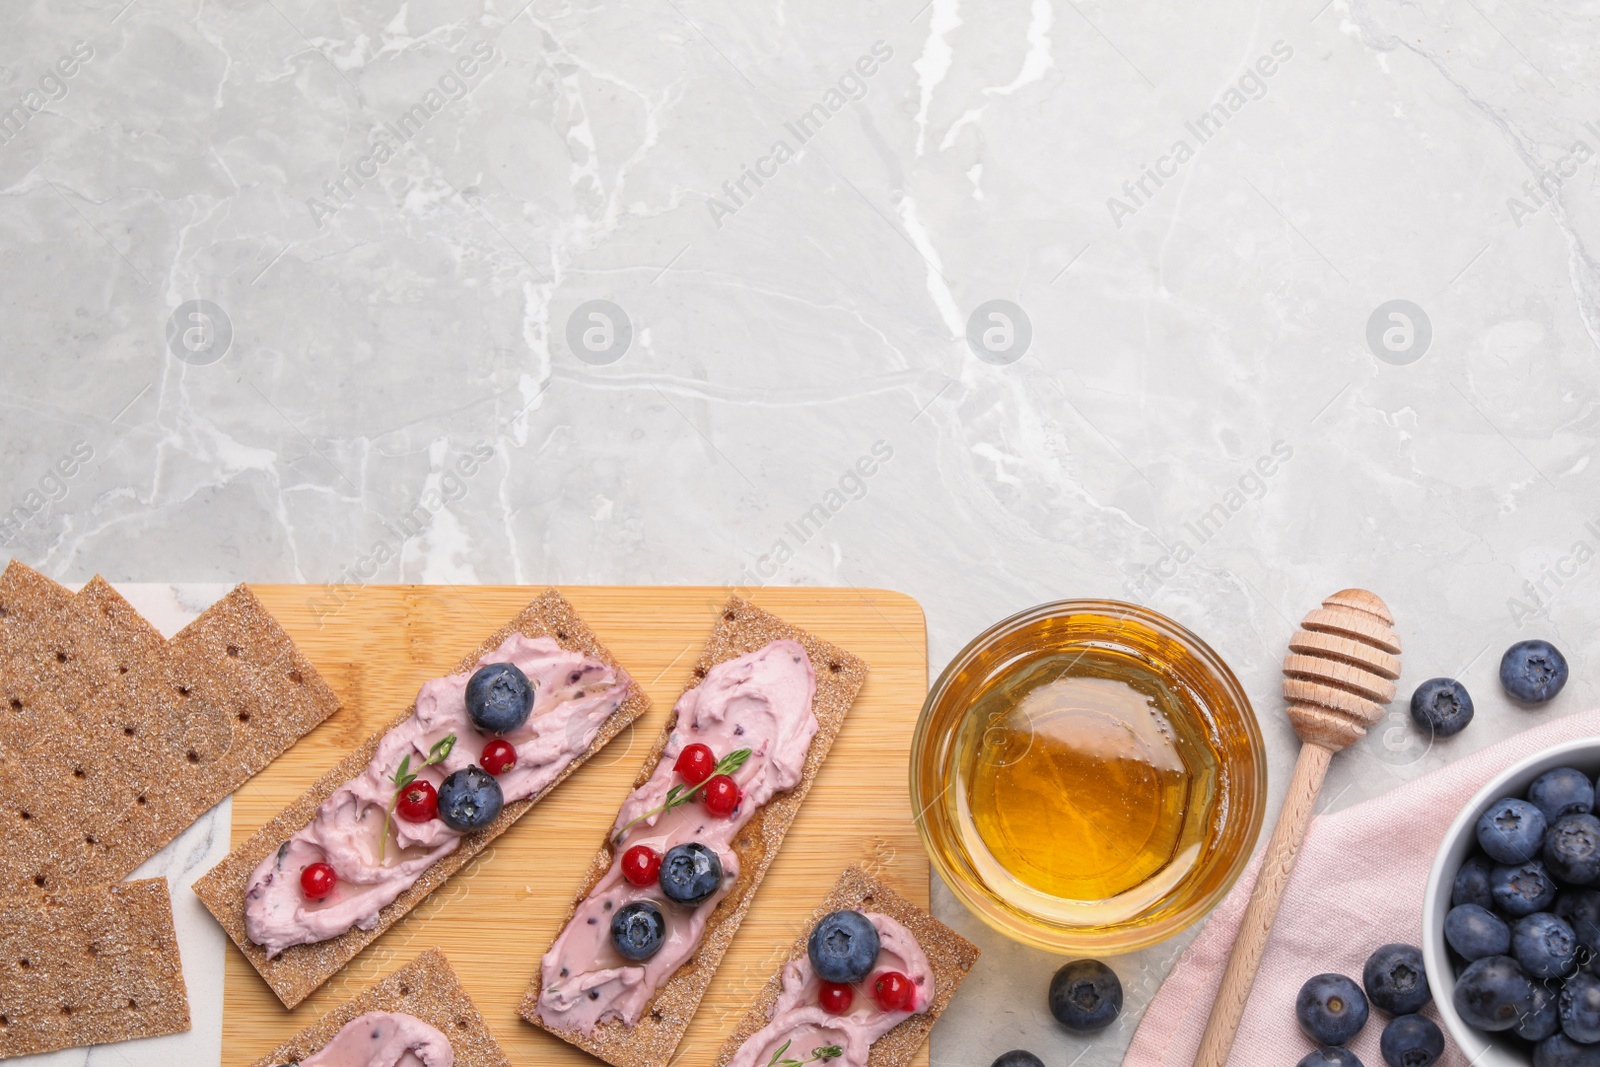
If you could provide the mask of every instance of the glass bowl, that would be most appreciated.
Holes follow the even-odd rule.
[[[1204,916],[1234,884],[1253,850],[1264,818],[1266,754],[1253,710],[1234,674],[1209,646],[1174,621],[1140,606],[1113,601],[1065,600],[1030,608],[991,627],[968,644],[942,672],[926,698],[912,743],[910,787],[920,835],[935,868],[963,904],[996,930],[1021,942],[1060,952],[1109,954],[1130,951],[1168,938]]]

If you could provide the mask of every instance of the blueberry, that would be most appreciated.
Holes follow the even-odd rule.
[[[1595,788],[1590,779],[1577,769],[1570,767],[1560,767],[1547,772],[1534,781],[1528,791],[1528,799],[1544,813],[1548,822],[1552,823],[1564,815],[1593,813],[1595,800]]]
[[[1566,980],[1561,989],[1558,1000],[1558,1009],[1562,1031],[1571,1040],[1584,1044],[1600,1043],[1600,979],[1584,973],[1578,973]]]
[[[1547,912],[1541,912],[1519,919],[1514,925],[1512,931],[1512,954],[1528,975],[1534,978],[1556,978],[1572,971],[1578,948],[1577,940],[1571,927],[1563,920]]]
[[[1548,909],[1555,897],[1556,887],[1542,863],[1536,860],[1519,866],[1496,866],[1491,873],[1491,890],[1497,910],[1510,917],[1517,918]]]
[[[1536,1042],[1544,1040],[1559,1031],[1558,999],[1555,990],[1545,983],[1534,983],[1534,1009],[1520,1020],[1513,1032],[1526,1040]]]
[[[1600,1047],[1578,1044],[1561,1034],[1556,1034],[1541,1041],[1534,1050],[1533,1061],[1534,1067],[1600,1067]]]
[[[494,822],[502,811],[504,795],[496,778],[474,765],[450,773],[437,789],[437,803],[439,819],[452,829],[464,833],[482,829]]]
[[[1543,837],[1548,825],[1543,813],[1529,802],[1514,798],[1504,798],[1494,802],[1480,817],[1476,825],[1476,837],[1484,852],[1500,864],[1520,864],[1539,856]]]
[[[1123,1003],[1123,991],[1118,975],[1099,960],[1083,959],[1064,964],[1054,975],[1050,985],[1048,999],[1049,1008],[1055,1019],[1068,1029],[1079,1032],[1094,1032],[1109,1026],[1119,1016]]]
[[[1348,1049],[1341,1046],[1326,1046],[1313,1051],[1299,1061],[1296,1067],[1364,1067],[1359,1058]]]
[[[1587,951],[1591,958],[1600,957],[1600,890],[1588,889],[1566,889],[1559,891],[1551,911],[1570,925],[1580,946]]]
[[[871,921],[858,911],[842,910],[825,915],[815,926],[808,940],[808,955],[817,974],[825,981],[848,984],[863,981],[876,963],[880,946],[879,935]]]
[[[1451,901],[1453,905],[1474,904],[1487,908],[1493,908],[1493,900],[1490,888],[1490,873],[1494,864],[1492,860],[1480,853],[1469,858],[1458,871],[1453,882]]]
[[[1302,986],[1296,999],[1296,1012],[1301,1027],[1310,1038],[1320,1045],[1344,1045],[1359,1032],[1368,1018],[1369,1010],[1366,998],[1360,987],[1350,978],[1340,974],[1326,973],[1311,977]]]
[[[1470,723],[1474,714],[1473,702],[1465,687],[1453,678],[1434,678],[1421,683],[1412,694],[1410,705],[1411,717],[1418,727],[1436,737],[1449,737],[1458,733]]]
[[[1486,1031],[1498,1031],[1512,1028],[1535,1008],[1534,987],[1515,960],[1507,956],[1490,956],[1472,962],[1459,974],[1453,997],[1453,1004],[1461,1018],[1470,1025]]]
[[[1420,949],[1406,944],[1387,944],[1376,950],[1368,959],[1363,970],[1363,987],[1370,1003],[1393,1015],[1414,1014],[1432,999]]]
[[[993,1061],[991,1067],[1044,1067],[1043,1061],[1033,1053],[1025,1050],[1018,1049],[1003,1053]]]
[[[1400,1014],[1391,1020],[1382,1033],[1380,1041],[1381,1054],[1389,1067],[1429,1067],[1444,1053],[1444,1036],[1435,1023],[1416,1014]]]
[[[717,853],[700,842],[688,842],[669,849],[663,858],[658,876],[661,889],[669,899],[684,905],[697,905],[712,896],[722,884],[723,868]]]
[[[1444,924],[1444,935],[1451,948],[1468,961],[1509,954],[1511,946],[1511,930],[1504,920],[1490,911],[1475,904],[1467,904],[1454,907],[1447,913]]]
[[[641,961],[649,958],[662,948],[666,934],[666,921],[659,907],[650,900],[637,900],[618,909],[613,916],[610,925],[611,942],[618,952],[628,960]]]
[[[1513,644],[1503,655],[1499,672],[1501,683],[1507,694],[1517,701],[1535,704],[1545,702],[1555,697],[1565,685],[1568,677],[1568,665],[1563,655],[1551,644],[1542,640],[1529,640]]]
[[[1576,886],[1588,885],[1600,878],[1600,819],[1590,814],[1574,814],[1560,817],[1546,830],[1542,851],[1542,857],[1551,875],[1563,883]]]
[[[468,681],[465,692],[465,702],[470,719],[480,731],[503,735],[523,725],[528,718],[533,704],[534,688],[525,675],[514,663],[488,663],[475,672]]]

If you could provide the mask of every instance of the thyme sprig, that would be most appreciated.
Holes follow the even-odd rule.
[[[379,865],[384,862],[386,851],[388,834],[393,814],[405,789],[416,780],[418,775],[410,769],[411,754],[407,753],[402,759],[395,773],[389,780],[395,784],[395,791],[386,811],[380,843]],[[456,741],[456,736],[453,732],[433,745],[427,758],[421,766],[425,767],[438,764],[448,757]]]
[[[752,753],[752,749],[744,748],[733,751],[718,761],[711,774],[699,784],[688,787],[674,785],[667,794],[664,803],[632,820],[616,832],[613,843],[620,843],[631,828],[638,823],[654,816],[671,810],[688,802],[713,778],[719,775],[731,775],[743,766]]]
[[[820,1046],[813,1049],[811,1054],[805,1061],[783,1056],[790,1047],[791,1041],[786,1041],[775,1052],[766,1067],[799,1067],[817,1060],[824,1060],[837,1058],[843,1055],[843,1050],[841,1046],[837,1045]]]

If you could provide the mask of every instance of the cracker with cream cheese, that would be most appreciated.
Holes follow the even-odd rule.
[[[317,943],[292,945],[274,958],[249,938],[246,925],[246,887],[259,864],[314,818],[322,802],[369,767],[385,733],[409,719],[417,707],[414,703],[332,769],[293,804],[240,845],[193,886],[196,893],[286,1007],[293,1008],[461,868],[468,864],[526,811],[648,709],[648,700],[635,682],[626,697],[599,728],[591,743],[536,795],[505,805],[501,813],[487,828],[466,834],[454,851],[435,862],[389,904],[380,909],[371,929],[354,928]],[[501,646],[513,633],[532,638],[550,637],[565,650],[580,652],[618,670],[616,662],[565,598],[551,588],[462,660],[454,673],[472,672],[481,657]]]
[[[520,1010],[521,1017],[617,1067],[654,1067],[669,1062],[811,785],[867,675],[866,662],[788,623],[736,596],[727,603],[684,691],[698,689],[714,666],[763,650],[777,641],[796,641],[807,656],[816,683],[811,707],[817,722],[797,783],[759,808],[733,839],[730,846],[738,862],[737,879],[706,920],[702,939],[694,954],[660,983],[632,1027],[615,1018],[605,1019],[590,1030],[548,1025],[541,1016],[542,973],[536,973]],[[564,931],[591,892],[607,875],[619,853],[630,846],[627,838],[616,845],[609,830],[563,924]],[[677,725],[677,709],[644,763],[634,789],[644,786],[654,775]]]

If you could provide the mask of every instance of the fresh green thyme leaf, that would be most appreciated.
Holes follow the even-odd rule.
[[[784,1055],[793,1042],[786,1040],[774,1053],[766,1067],[802,1067],[815,1061],[837,1058],[843,1055],[843,1048],[838,1045],[820,1046],[813,1048],[811,1055],[802,1061]]]
[[[411,754],[407,753],[402,759],[395,773],[390,779],[394,783],[396,788],[386,811],[380,839],[380,852],[378,862],[382,865],[386,855],[388,833],[394,811],[404,790],[417,779],[417,774],[410,771]],[[448,757],[456,741],[456,736],[452,733],[433,745],[423,766],[431,766],[441,762]]]

